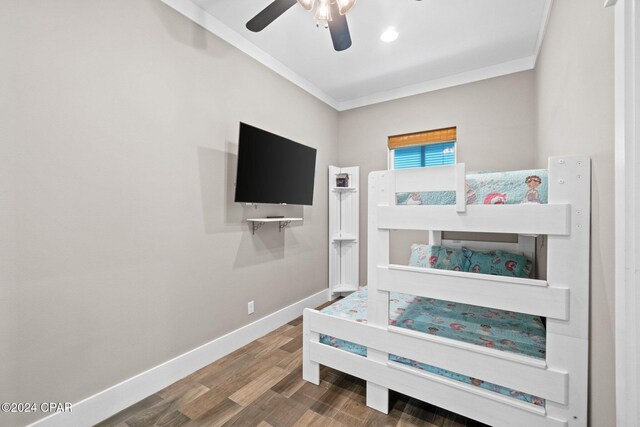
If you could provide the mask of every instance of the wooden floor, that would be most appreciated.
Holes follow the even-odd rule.
[[[301,369],[302,355],[302,317],[282,327],[113,416],[98,425],[103,426],[257,426],[261,427],[298,426],[471,426],[478,427],[482,424],[397,393],[391,395],[392,410],[387,416],[365,406],[365,382],[352,376],[325,367],[321,368],[321,384],[317,386],[303,381]]]

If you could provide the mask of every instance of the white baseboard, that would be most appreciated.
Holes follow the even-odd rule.
[[[330,296],[328,288],[245,326],[216,339],[89,397],[73,405],[72,412],[53,414],[34,423],[28,427],[50,427],[91,426],[115,414],[234,351],[302,315],[304,308],[314,308],[328,301]]]

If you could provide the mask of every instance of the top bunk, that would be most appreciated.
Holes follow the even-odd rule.
[[[496,205],[513,204],[548,204],[548,169],[533,169],[531,170],[521,170],[502,172],[478,172],[465,174],[465,192],[464,197],[466,205],[481,204],[487,205],[492,204]],[[396,205],[456,205],[456,191],[424,191],[422,192],[412,192],[396,193]]]
[[[589,287],[590,159],[585,156],[560,156],[549,158],[547,173],[548,192],[547,203],[491,204],[467,204],[466,178],[464,164],[439,167],[372,172],[369,177],[368,208],[368,276],[370,289],[386,292],[397,292],[514,311],[547,317],[550,330],[557,334],[584,339],[588,338],[588,309]],[[462,271],[451,271],[395,265],[389,262],[390,230],[425,230],[435,232],[510,233],[528,238],[546,234],[546,279],[491,276]],[[432,191],[455,191],[455,205],[398,205],[398,193],[419,193]],[[376,318],[381,311],[375,303],[371,303],[371,315],[383,325],[384,317]],[[378,291],[368,295],[378,300]]]
[[[448,166],[373,172],[370,176],[370,186],[369,215],[376,214],[378,229],[429,230],[507,233],[530,235],[554,235],[565,236],[571,234],[572,221],[584,214],[588,221],[588,209],[590,194],[590,159],[585,156],[549,157],[548,169],[541,169],[507,172],[466,174],[464,163]],[[573,225],[587,226],[589,222],[579,221]]]

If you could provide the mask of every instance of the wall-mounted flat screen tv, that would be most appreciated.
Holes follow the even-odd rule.
[[[239,143],[235,202],[279,204],[312,205],[313,199],[316,153],[316,149],[300,144],[285,138],[240,122]]]

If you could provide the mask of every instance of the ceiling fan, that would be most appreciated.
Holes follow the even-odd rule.
[[[351,9],[357,0],[317,0],[316,17],[317,20],[326,22],[330,32],[335,51],[342,51],[348,49],[352,44],[351,38],[346,17],[346,13]],[[254,32],[260,32],[297,3],[310,12],[316,4],[316,0],[275,0],[250,20],[246,23],[246,28]]]

